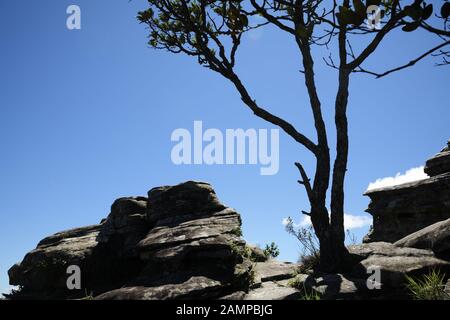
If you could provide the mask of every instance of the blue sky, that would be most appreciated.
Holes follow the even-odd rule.
[[[300,220],[299,212],[309,208],[304,192],[296,182],[298,174],[293,162],[300,161],[312,169],[313,159],[305,150],[284,134],[280,134],[280,170],[276,176],[261,176],[256,165],[193,166],[175,166],[170,159],[172,131],[177,128],[192,129],[194,120],[202,120],[205,128],[274,128],[257,118],[243,105],[233,87],[218,75],[198,65],[194,59],[150,49],[146,44],[146,29],[135,21],[136,11],[145,8],[145,0],[125,1],[50,0],[44,1],[0,1],[0,151],[0,293],[8,288],[7,270],[47,235],[69,228],[97,223],[108,214],[111,203],[119,196],[144,195],[150,188],[190,180],[208,181],[213,185],[221,200],[241,212],[245,239],[261,245],[274,241],[280,246],[281,259],[295,261],[300,251],[296,240],[286,233],[281,222],[287,215]],[[424,161],[442,148],[450,137],[448,121],[450,114],[448,95],[449,72],[447,67],[434,68],[432,59],[427,59],[415,67],[379,80],[363,75],[352,76],[349,109],[350,156],[346,184],[346,213],[363,217],[369,199],[362,195],[370,182],[423,165]],[[258,102],[291,121],[306,133],[314,134],[297,51],[292,41],[276,30],[268,28],[245,38],[238,56],[238,71]],[[392,35],[369,62],[370,66],[379,70],[409,61],[423,49],[436,43],[438,39],[419,33]],[[325,66],[320,59],[327,54],[317,50],[316,72],[319,90],[330,134],[330,140],[334,145],[333,102],[336,90],[336,72]],[[82,30],[69,31],[66,27],[66,7],[71,4],[80,5],[82,12]],[[359,238],[367,232],[366,227],[352,230]]]

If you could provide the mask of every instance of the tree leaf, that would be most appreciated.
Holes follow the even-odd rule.
[[[415,21],[415,22],[408,23],[403,26],[402,30],[406,32],[411,32],[417,29],[420,23],[419,21]]]
[[[409,5],[404,7],[404,10],[405,14],[415,20],[421,19],[423,10],[419,5],[412,4],[414,5]]]
[[[365,17],[361,17],[353,11],[350,9],[346,7],[340,6],[340,10],[339,15],[337,13],[338,20],[341,25],[345,25],[352,24],[357,26],[363,23]]]
[[[138,17],[137,15],[138,20],[142,23],[145,23],[149,21],[153,16],[153,10],[151,8],[147,9],[148,10],[138,12]]]
[[[241,14],[240,17],[240,19],[242,23],[243,27],[247,27],[248,25],[248,19],[246,15],[245,14]]]
[[[381,0],[367,0],[366,3],[366,7],[368,7],[372,5],[380,6],[381,2]]]
[[[445,2],[441,8],[441,16],[445,19],[447,19],[450,15],[450,2]]]
[[[357,15],[365,17],[367,15],[366,11],[366,7],[362,1],[360,0],[353,0],[353,6],[355,9]]]
[[[432,15],[433,11],[433,6],[434,5],[430,4],[426,6],[425,7],[423,10],[422,15],[422,19],[425,20],[427,19]]]

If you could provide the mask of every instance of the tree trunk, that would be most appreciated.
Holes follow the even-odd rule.
[[[335,112],[335,120],[337,137],[336,154],[336,158],[334,163],[331,196],[331,217],[330,221],[334,239],[338,242],[344,243],[345,239],[344,220],[344,182],[347,169],[348,151],[348,128],[346,112],[347,108],[348,98],[349,76],[350,74],[348,70],[340,69],[339,76],[339,87],[336,99]]]
[[[345,246],[344,242],[336,240],[333,232],[333,228],[330,228],[322,234],[320,241],[320,260],[319,269],[324,272],[331,273],[339,273],[347,271],[348,267],[349,257],[349,253]]]

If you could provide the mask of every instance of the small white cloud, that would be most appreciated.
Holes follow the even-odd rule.
[[[293,222],[293,227],[296,228],[303,227],[307,227],[311,225],[311,220],[309,216],[304,215],[298,223]],[[288,225],[289,221],[289,218],[283,218],[282,222],[283,226],[284,226]]]
[[[344,228],[347,230],[361,228],[369,226],[372,224],[372,218],[368,216],[344,214]]]
[[[424,171],[424,166],[408,169],[405,174],[398,173],[393,177],[387,177],[378,179],[374,182],[370,183],[366,191],[374,190],[375,189],[393,186],[401,184],[420,180],[428,178],[428,175]]]
[[[301,220],[297,226],[300,227],[308,227],[312,225],[311,219],[310,216],[304,215]]]
[[[347,231],[348,230],[366,227],[372,224],[372,218],[365,216],[358,215],[344,214],[344,227]],[[298,223],[294,223],[293,226],[296,228],[307,227],[311,226],[312,222],[310,217],[305,215],[301,219]],[[288,223],[288,218],[283,218],[282,223],[285,227]]]

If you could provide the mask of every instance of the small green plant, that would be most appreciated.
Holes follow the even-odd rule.
[[[94,295],[92,291],[87,291],[89,290],[85,289],[85,296],[79,300],[94,300]]]
[[[302,289],[302,287],[304,284],[304,280],[300,275],[296,275],[295,277],[289,280],[288,280],[287,284],[288,286],[293,288]]]
[[[269,245],[267,243],[264,250],[264,255],[268,258],[276,258],[280,253],[278,246],[273,242]]]
[[[241,227],[237,227],[233,229],[230,232],[230,233],[239,237],[242,237],[243,235],[243,233]]]
[[[319,264],[320,260],[320,246],[319,241],[314,231],[312,226],[308,227],[298,227],[294,224],[292,219],[288,216],[287,221],[285,227],[286,231],[290,234],[297,238],[300,243],[302,250],[302,252],[298,260],[301,265],[300,272],[305,272],[309,270],[313,269]]]
[[[251,248],[245,245],[245,246],[242,245],[236,242],[232,242],[231,241],[230,246],[231,251],[240,256],[251,260],[252,252]]]
[[[298,261],[300,265],[298,272],[303,273],[307,273],[308,271],[313,270],[319,265],[320,261],[320,256],[319,252],[314,254],[308,255],[301,255]]]
[[[448,297],[448,294],[444,291],[445,285],[444,281],[445,277],[445,274],[443,274],[438,270],[432,270],[428,275],[424,275],[422,279],[419,279],[408,276],[406,276],[406,286],[414,300],[442,300]]]
[[[251,286],[255,284],[256,280],[256,268],[255,270],[256,265],[253,263],[252,262],[251,268],[249,272],[249,286]]]
[[[300,300],[321,300],[321,296],[320,293],[314,290],[308,290],[303,284],[303,292],[301,297]]]

